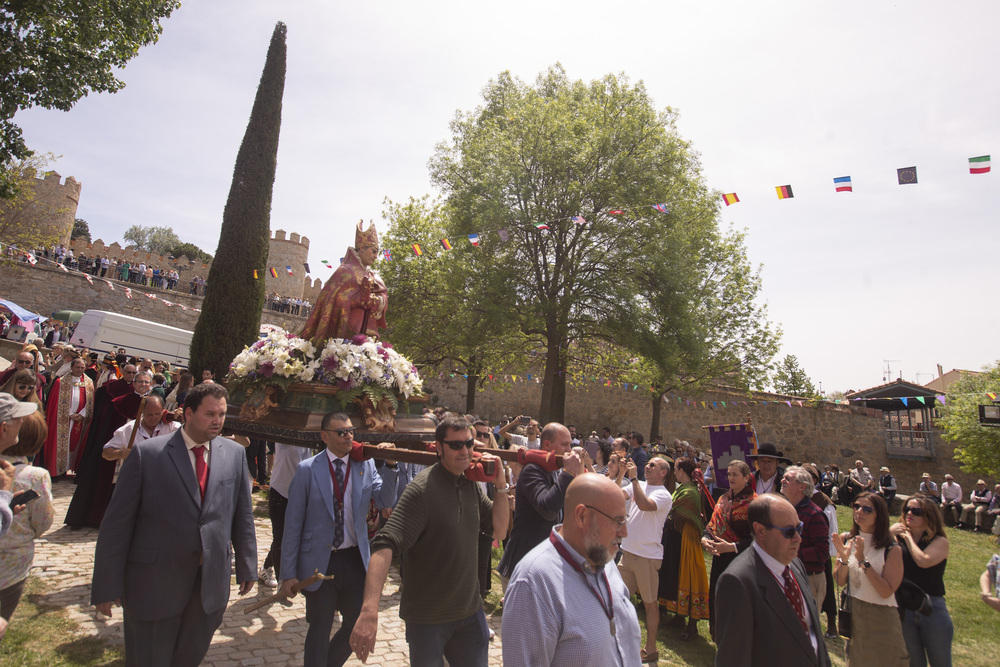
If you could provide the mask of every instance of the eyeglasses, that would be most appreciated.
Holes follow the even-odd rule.
[[[489,432],[476,432],[476,437],[487,439],[489,436]]]
[[[583,505],[588,509],[595,511],[616,523],[619,529],[625,526],[627,519],[618,519],[595,507],[588,505]]]
[[[356,428],[352,427],[351,428],[331,429],[324,429],[324,431],[334,433],[339,437],[344,437],[349,435],[353,436],[356,431]]]
[[[903,514],[912,514],[913,516],[920,517],[924,516],[924,510],[919,507],[914,507],[906,506],[903,510]]]
[[[458,452],[464,448],[474,448],[476,443],[475,439],[469,439],[467,440],[446,440],[442,442],[451,449]]]
[[[856,511],[859,510],[866,514],[871,514],[875,512],[874,507],[862,505],[858,503],[854,503],[852,508]]]
[[[32,384],[28,385],[17,385],[17,389],[20,391],[28,390],[32,390],[36,388],[36,385]]]
[[[764,524],[766,528],[775,530],[782,534],[785,539],[793,539],[796,534],[801,535],[804,526],[804,522],[799,522],[796,526],[788,527],[780,527],[768,524]]]

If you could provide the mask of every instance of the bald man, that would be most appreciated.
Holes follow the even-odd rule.
[[[554,472],[545,471],[539,464],[529,463],[524,466],[517,480],[514,512],[511,533],[497,568],[504,589],[516,566],[525,555],[538,544],[547,538],[553,526],[560,521],[565,493],[570,483],[582,469],[581,459],[572,449],[572,438],[568,429],[561,424],[553,422],[546,425],[539,436],[541,442],[540,449],[563,456],[563,468]]]
[[[553,528],[548,537],[526,555],[514,570],[505,598],[503,621],[503,660],[505,667],[605,665],[640,665],[640,630],[635,608],[630,602],[628,590],[613,561],[623,537],[627,535],[625,498],[617,484],[603,475],[590,473],[577,476],[566,489],[564,508],[565,521]]]

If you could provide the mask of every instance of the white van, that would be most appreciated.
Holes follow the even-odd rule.
[[[115,352],[123,347],[128,355],[166,361],[173,365],[188,367],[191,341],[193,332],[117,313],[97,310],[87,310],[77,326],[70,340],[71,344],[78,348],[83,347],[99,353]]]

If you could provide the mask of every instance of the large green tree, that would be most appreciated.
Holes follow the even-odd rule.
[[[447,208],[426,198],[402,203],[387,201],[384,215],[390,220],[390,229],[383,243],[393,259],[379,263],[389,291],[390,307],[386,337],[429,375],[427,389],[433,389],[434,374],[463,375],[466,382],[466,413],[475,412],[476,389],[487,386],[496,390],[505,387],[504,375],[522,373],[527,366],[524,352],[531,345],[517,329],[511,330],[494,304],[507,298],[506,289],[513,268],[499,261],[488,247],[473,247],[464,236],[450,239],[454,249],[445,250],[439,240],[448,236],[446,230],[454,227]],[[422,244],[423,256],[414,255],[412,245],[415,239],[433,240]]]
[[[22,160],[14,160],[0,170],[0,179],[16,184],[13,197],[0,199],[0,241],[17,246],[23,250],[33,251],[41,247],[51,245],[59,241],[59,235],[54,232],[50,223],[52,218],[56,218],[65,214],[66,210],[37,197],[33,181],[41,174],[45,174],[47,167],[57,158],[51,154],[34,154]]]
[[[265,292],[264,279],[254,279],[255,268],[262,276],[267,261],[270,233],[270,213],[281,120],[282,99],[286,69],[286,25],[280,22],[275,26],[250,118],[236,161],[231,187],[224,211],[219,243],[209,275],[201,314],[196,324],[191,349],[191,368],[198,373],[207,368],[221,376],[226,373],[230,362],[244,347],[257,339]]]
[[[774,374],[773,385],[776,392],[787,396],[812,397],[817,394],[815,387],[806,372],[801,367],[796,356],[789,354],[777,365]]]
[[[18,111],[36,106],[67,111],[81,98],[91,92],[116,92],[124,86],[115,71],[126,66],[141,47],[156,42],[162,30],[160,21],[168,17],[180,4],[179,0],[131,0],[127,2],[108,0],[13,0],[0,3],[0,76],[0,164],[27,158],[30,153],[13,118]],[[0,177],[0,198],[10,198],[16,190],[17,181]]]
[[[718,210],[702,182],[697,156],[675,128],[677,114],[669,108],[657,112],[642,83],[632,84],[625,75],[609,75],[591,82],[571,81],[560,66],[553,66],[530,86],[505,72],[485,87],[483,104],[471,112],[459,114],[452,123],[452,141],[439,146],[430,166],[433,180],[446,194],[453,234],[503,229],[511,242],[492,247],[496,263],[513,269],[494,308],[509,328],[518,330],[544,350],[540,420],[562,420],[571,355],[597,341],[626,347],[632,340],[621,327],[632,326],[647,302],[660,298],[657,291],[670,290],[673,276],[683,276],[687,263],[676,252],[670,272],[661,272],[661,283],[649,282],[668,237],[683,233],[677,228],[702,220],[690,233],[715,230]],[[694,307],[681,308],[679,296],[674,307],[683,315],[666,323],[677,336],[687,336],[689,345],[699,344],[698,332],[690,327]],[[665,212],[652,208],[665,203]],[[486,237],[497,239],[496,230]]]
[[[166,226],[154,226],[132,225],[123,235],[123,240],[131,243],[137,247],[151,253],[165,255],[170,253],[172,249],[181,244],[180,240],[173,228]]]
[[[943,438],[956,443],[955,458],[962,464],[962,468],[969,473],[994,477],[1000,476],[1000,427],[979,424],[979,405],[993,402],[987,394],[1000,395],[1000,362],[977,374],[963,373],[958,381],[949,387],[945,405],[940,408],[941,416],[935,423],[943,430]]]

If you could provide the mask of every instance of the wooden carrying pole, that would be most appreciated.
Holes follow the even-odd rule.
[[[126,450],[130,452],[134,445],[136,435],[141,424],[141,418],[144,411],[144,407],[146,403],[147,397],[143,396],[140,402],[128,444]]]
[[[319,581],[333,580],[334,575],[321,575],[317,569],[314,574],[308,578],[293,585],[291,589],[293,593],[297,593],[306,588]],[[288,597],[282,590],[272,595],[256,602],[248,606],[244,609],[244,613],[248,614],[261,608]]]

